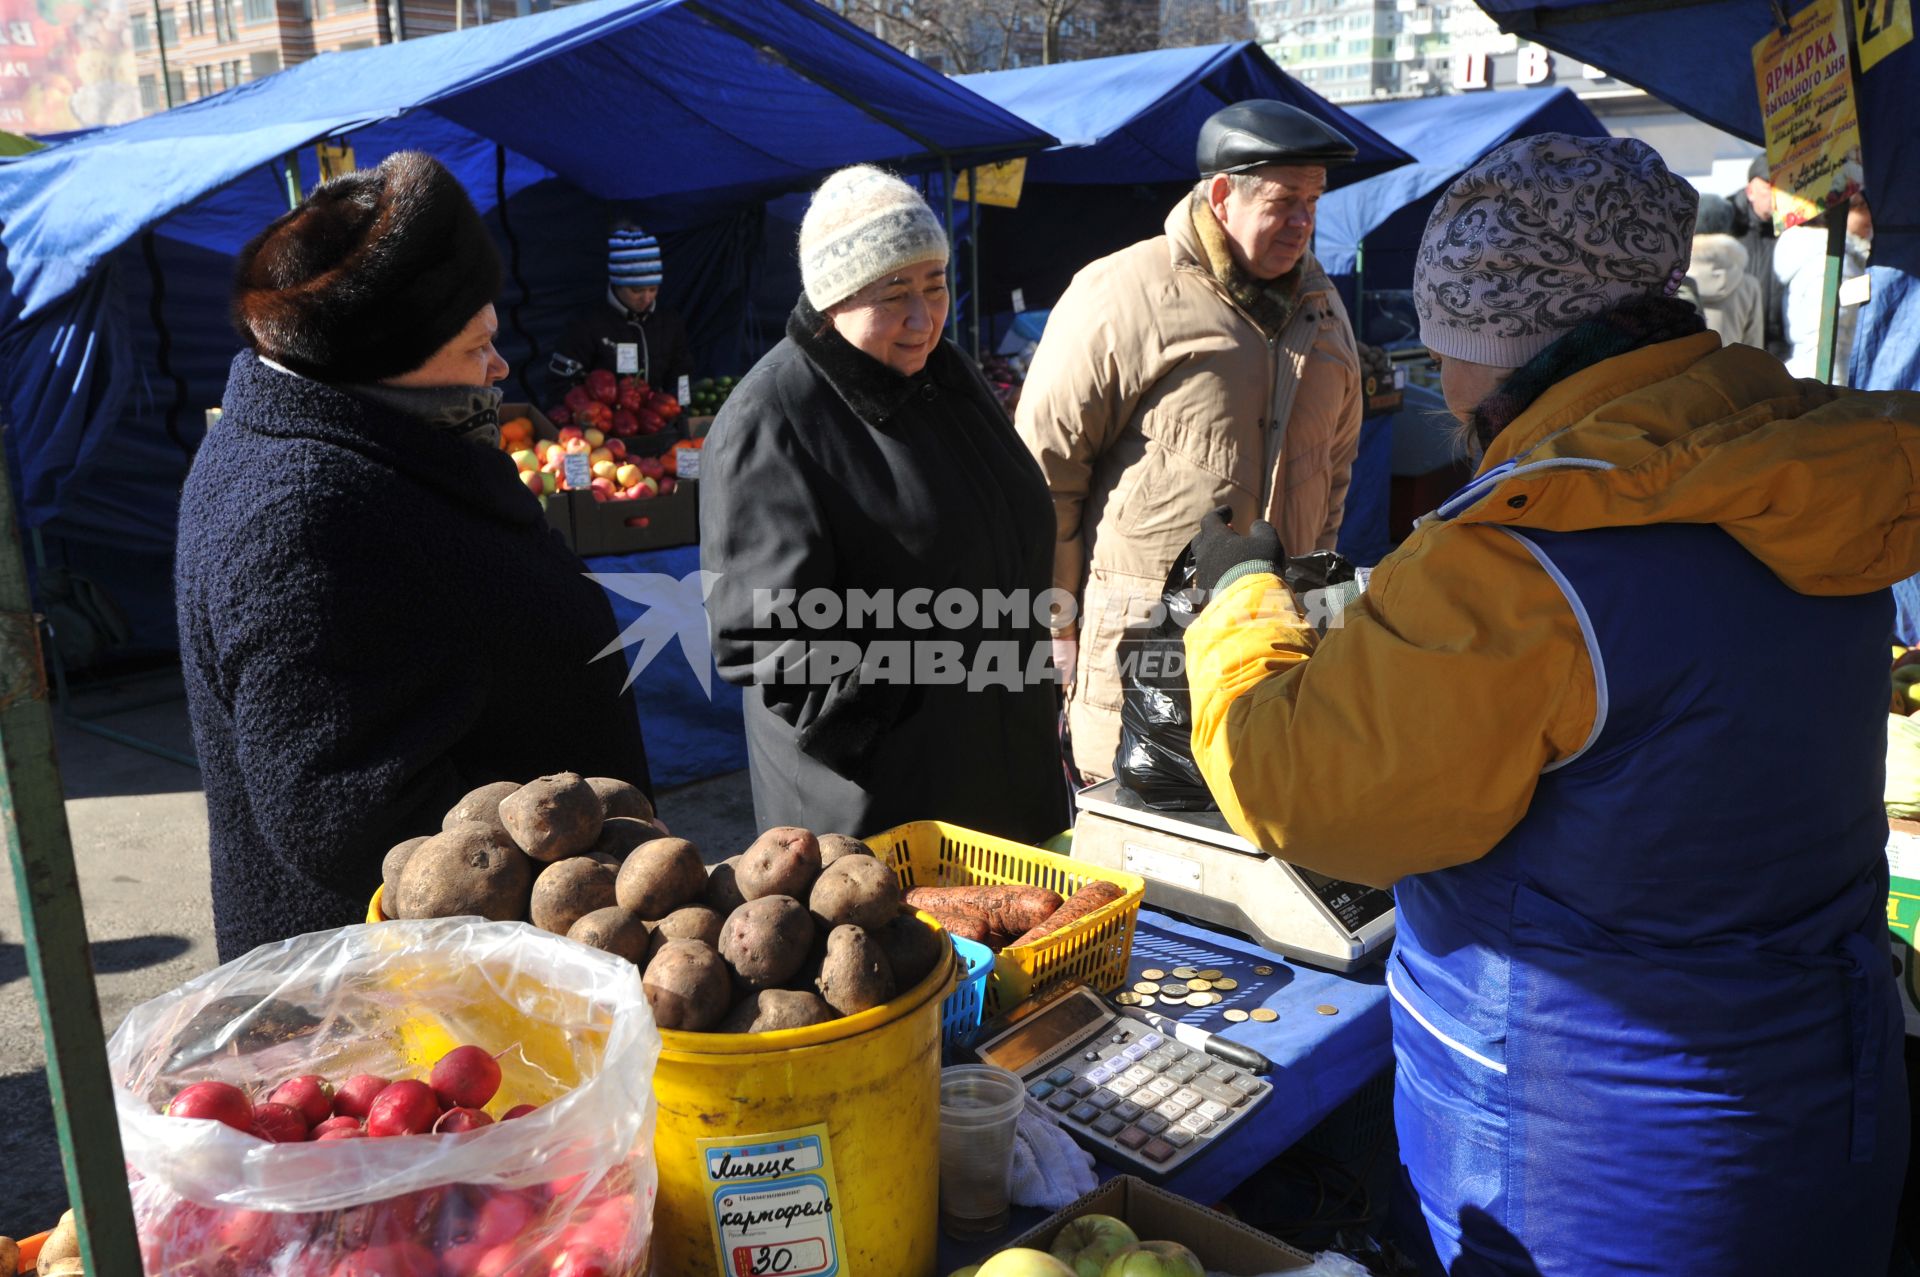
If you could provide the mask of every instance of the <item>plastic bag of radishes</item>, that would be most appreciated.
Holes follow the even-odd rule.
[[[349,927],[265,946],[132,1011],[108,1045],[146,1277],[632,1277],[646,1272],[655,1191],[653,1072],[661,1043],[633,963],[521,924],[455,918]]]

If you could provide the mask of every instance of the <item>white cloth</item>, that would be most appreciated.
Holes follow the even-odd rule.
[[[1093,1156],[1076,1143],[1038,1103],[1029,1098],[1017,1121],[1009,1193],[1012,1204],[1050,1210],[1060,1210],[1098,1186]]]
[[[1785,334],[1789,349],[1784,361],[1793,376],[1810,378],[1816,375],[1826,256],[1827,230],[1821,227],[1797,226],[1782,232],[1776,241],[1772,270],[1782,292]],[[1834,362],[1834,384],[1844,384],[1859,306],[1843,306],[1838,310]],[[1865,246],[1850,237],[1842,263],[1842,280],[1863,274],[1866,267]]]
[[[918,191],[898,177],[871,165],[854,165],[831,174],[815,192],[801,223],[798,253],[806,299],[821,313],[883,276],[919,262],[949,260],[949,246],[941,223]]]

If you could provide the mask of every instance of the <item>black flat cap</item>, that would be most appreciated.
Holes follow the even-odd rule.
[[[1306,111],[1276,100],[1256,99],[1234,104],[1215,113],[1202,125],[1196,149],[1197,165],[1202,176],[1246,171],[1269,164],[1333,166],[1352,162],[1358,153],[1355,144],[1347,137]]]

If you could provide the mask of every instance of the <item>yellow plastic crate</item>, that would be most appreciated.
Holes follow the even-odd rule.
[[[1076,981],[1107,993],[1118,989],[1126,977],[1136,921],[1145,890],[1141,877],[942,822],[924,821],[905,824],[864,840],[893,870],[904,888],[1017,884],[1045,888],[1067,898],[1091,881],[1108,881],[1122,888],[1127,894],[1038,942],[1002,950],[987,985],[985,1012],[990,1019],[1030,997]]]

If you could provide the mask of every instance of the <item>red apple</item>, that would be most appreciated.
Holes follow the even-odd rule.
[[[218,1081],[207,1081],[190,1085],[178,1093],[168,1105],[167,1114],[174,1117],[217,1121],[244,1133],[251,1133],[253,1122],[253,1106],[245,1093],[235,1086]]]

